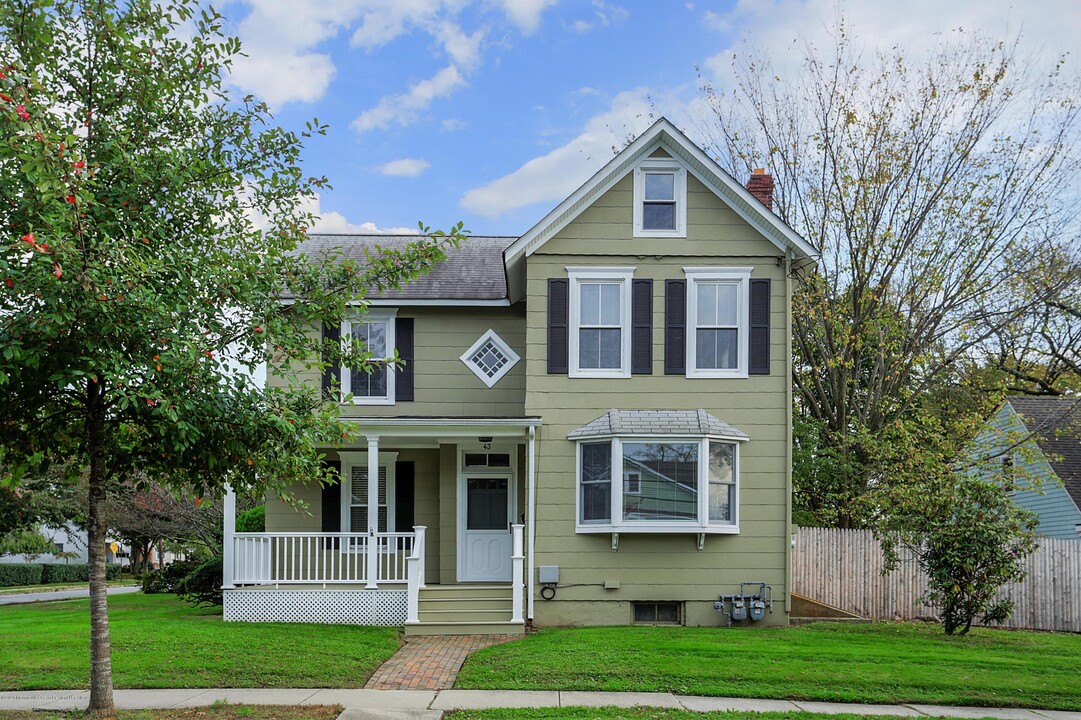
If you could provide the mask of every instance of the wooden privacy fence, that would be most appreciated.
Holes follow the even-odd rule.
[[[911,555],[903,554],[900,566],[888,575],[881,574],[884,563],[881,547],[870,531],[815,528],[798,528],[792,562],[793,566],[792,591],[801,595],[873,619],[915,619],[937,617],[937,610],[920,602],[927,589],[927,578]],[[1015,613],[1001,627],[1081,632],[1081,540],[1039,538],[1039,548],[1027,560],[1028,575],[1023,582],[1003,586],[1002,595],[1013,600]]]

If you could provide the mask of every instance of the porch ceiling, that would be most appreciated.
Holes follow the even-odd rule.
[[[396,438],[415,440],[420,439],[449,439],[487,437],[516,438],[527,436],[530,428],[541,426],[541,419],[536,417],[510,418],[468,418],[456,417],[444,418],[428,417],[388,418],[366,417],[362,418],[348,418],[347,421],[356,425],[361,435],[383,439],[390,441]]]

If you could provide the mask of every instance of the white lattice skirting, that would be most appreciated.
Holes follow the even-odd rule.
[[[407,590],[315,590],[262,589],[258,590],[223,590],[224,620],[239,622],[278,622],[399,626],[405,623],[407,615]]]

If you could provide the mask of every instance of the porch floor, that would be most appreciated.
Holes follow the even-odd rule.
[[[399,651],[381,666],[368,681],[364,688],[379,690],[440,690],[452,688],[458,673],[468,655],[483,648],[519,639],[525,635],[515,634],[511,635],[452,635],[407,637]]]

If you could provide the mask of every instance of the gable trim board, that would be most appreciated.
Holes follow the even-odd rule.
[[[693,143],[666,118],[661,118],[595,174],[591,178],[504,251],[507,266],[519,258],[530,256],[552,237],[571,222],[598,197],[610,189],[657,149],[665,149],[703,184],[724,201],[745,221],[782,251],[816,263],[821,254],[809,243],[762,205],[760,201]]]

